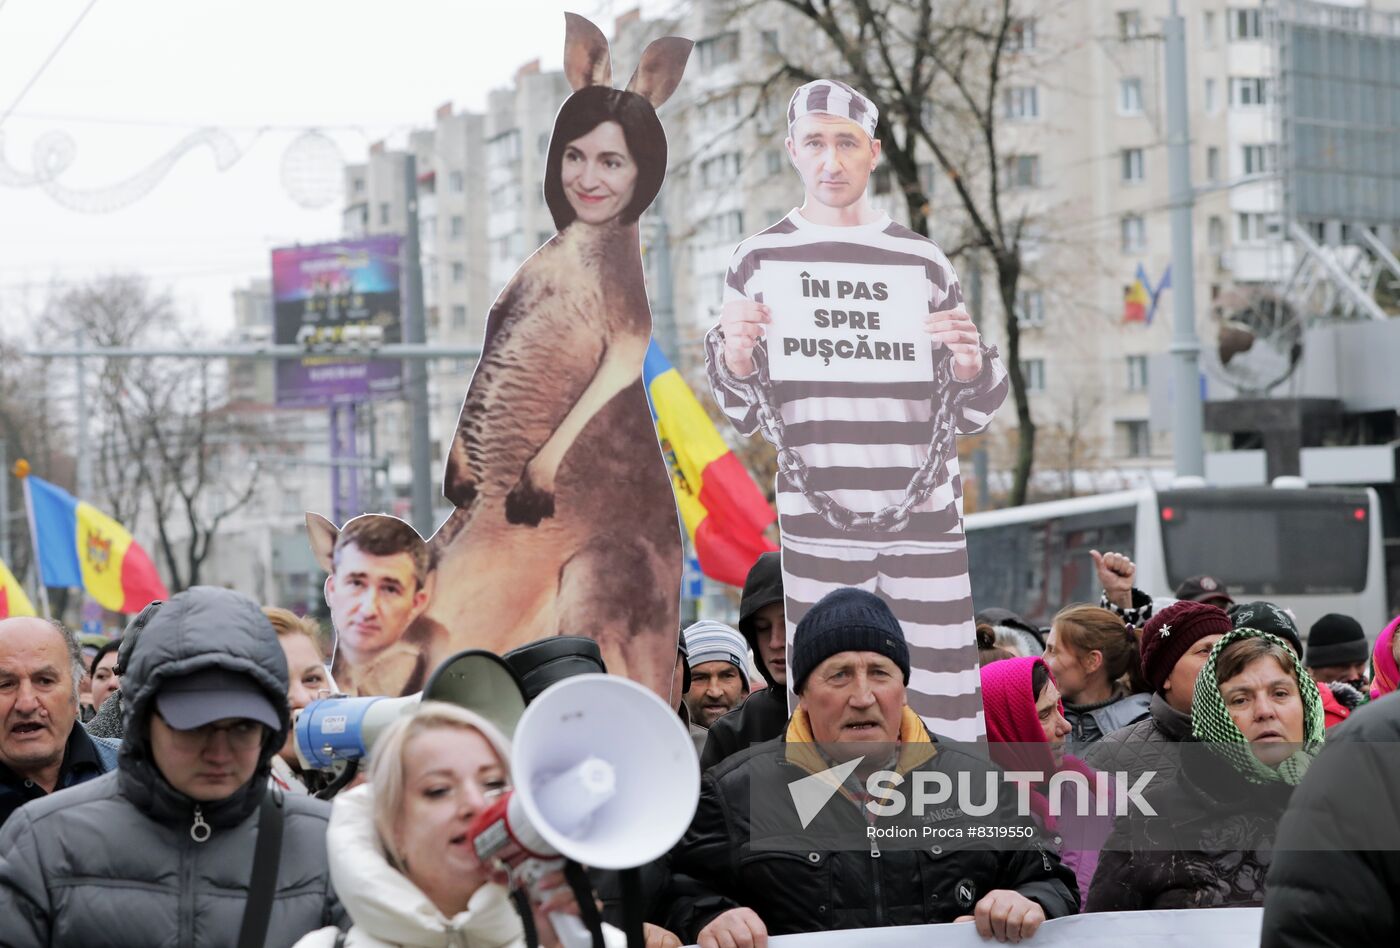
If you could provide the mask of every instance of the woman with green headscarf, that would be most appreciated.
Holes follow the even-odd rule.
[[[1264,881],[1280,816],[1324,738],[1324,714],[1318,690],[1291,647],[1273,634],[1245,628],[1221,637],[1198,675],[1192,706],[1192,739],[1179,745],[1182,755],[1180,772],[1158,787],[1149,783],[1142,797],[1155,815],[1147,815],[1131,805],[1104,846],[1083,910],[1106,911],[1263,905]]]

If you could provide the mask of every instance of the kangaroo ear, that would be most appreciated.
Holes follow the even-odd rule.
[[[611,86],[610,54],[606,38],[596,25],[582,16],[566,12],[566,38],[564,60],[564,73],[572,89],[577,91],[589,86]]]
[[[305,517],[308,534],[313,554],[319,566],[328,574],[333,572],[333,550],[340,531],[333,523],[323,516],[313,512],[308,512]]]
[[[679,37],[663,37],[650,43],[643,53],[639,65],[625,89],[646,98],[655,110],[668,99],[679,85],[693,45],[693,41]]]

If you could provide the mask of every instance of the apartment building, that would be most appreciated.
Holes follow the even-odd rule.
[[[1042,490],[1103,489],[1148,480],[1170,464],[1170,432],[1154,426],[1149,392],[1161,384],[1171,334],[1170,239],[1162,22],[1169,0],[1093,0],[1053,6],[1026,3],[1005,57],[996,117],[1003,211],[1009,219],[1025,214],[1024,269],[1015,306],[1033,415],[1041,430]],[[784,148],[785,108],[793,81],[768,82],[787,62],[839,74],[825,40],[804,20],[777,4],[745,5],[708,0],[694,3],[676,20],[648,21],[634,10],[611,23],[615,83],[624,84],[646,41],[669,32],[697,41],[683,83],[661,112],[671,153],[667,183],[642,228],[654,311],[665,312],[675,360],[695,378],[703,331],[718,318],[727,263],[737,241],[777,220],[802,199]],[[1186,9],[1192,180],[1198,194],[1193,217],[1196,321],[1205,344],[1213,340],[1212,302],[1229,288],[1278,281],[1295,262],[1282,232],[1273,49],[1261,0],[1198,0]],[[521,261],[554,232],[540,187],[553,117],[569,91],[561,73],[541,71],[537,62],[523,65],[510,84],[491,93],[483,116],[440,110],[433,131],[416,134],[410,146],[433,176],[433,255],[426,269],[436,305],[429,332],[451,341],[480,339],[485,311]],[[395,154],[381,151],[346,172],[347,233],[391,231],[401,226],[402,174],[394,172]],[[966,215],[944,169],[920,154],[918,172],[929,196],[931,236],[950,250],[965,241]],[[988,341],[1004,343],[1003,310],[991,261],[973,251],[954,260]],[[435,373],[434,438],[447,438],[467,376]],[[872,200],[897,219],[907,219],[903,196],[891,175],[878,171],[872,180]],[[1009,456],[1016,430],[1009,419],[999,422],[990,441],[994,469]],[[1124,303],[1140,276],[1147,299],[1140,310]]]

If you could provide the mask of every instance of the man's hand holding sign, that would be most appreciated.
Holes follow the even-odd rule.
[[[752,375],[756,368],[752,350],[773,320],[772,307],[746,298],[725,302],[721,314],[720,327],[724,337],[724,354],[726,366],[732,375],[741,379]],[[959,307],[926,315],[923,320],[923,328],[935,344],[944,344],[952,354],[955,378],[969,382],[980,374],[983,363],[980,332],[968,313]]]

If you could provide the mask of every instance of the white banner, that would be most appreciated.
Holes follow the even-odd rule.
[[[1211,909],[1101,913],[1070,916],[1046,922],[1026,944],[1032,948],[1140,948],[1234,948],[1260,944],[1262,908],[1221,908]],[[930,944],[945,948],[987,948],[998,943],[979,937],[972,922],[841,931],[770,937],[770,948],[847,948],[856,944],[864,948],[927,948]]]
[[[770,378],[780,381],[903,382],[932,380],[932,346],[922,320],[929,311],[929,281],[922,266],[764,261],[753,289],[761,290],[763,302],[771,308],[772,322],[766,330]]]

